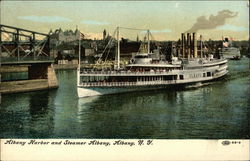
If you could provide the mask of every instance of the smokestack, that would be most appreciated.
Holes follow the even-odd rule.
[[[186,43],[187,45],[186,41],[186,37],[184,33],[183,43],[184,42],[183,52],[184,50],[183,54],[183,58],[185,58],[186,54]]]
[[[181,52],[183,58],[184,56],[184,33],[182,33],[181,36]]]
[[[192,53],[192,37],[190,32],[189,39],[189,57],[191,57]]]
[[[196,34],[194,31],[193,36],[193,50],[194,58],[197,58],[197,45]]]
[[[187,33],[187,53],[186,58],[189,58],[190,56],[190,33]]]
[[[202,39],[202,35],[200,35],[200,57],[203,58],[203,52]]]

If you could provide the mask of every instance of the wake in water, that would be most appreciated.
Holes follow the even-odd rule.
[[[203,83],[199,82],[191,85],[187,85],[186,84],[185,89],[190,89],[197,88],[209,85],[213,83],[214,82],[209,82]]]

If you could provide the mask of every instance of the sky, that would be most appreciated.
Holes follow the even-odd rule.
[[[150,30],[155,40],[178,40],[183,32],[197,32],[198,35],[202,34],[204,39],[211,39],[218,40],[225,36],[233,37],[236,40],[249,40],[249,3],[247,0],[235,1],[178,1],[58,1],[10,1],[4,0],[0,2],[1,24],[13,26],[44,33],[48,33],[50,29],[54,30],[60,28],[64,30],[70,29],[74,30],[77,28],[88,38],[97,39],[101,39],[103,30],[106,29],[109,34],[112,35],[117,26],[124,27],[146,29]],[[124,29],[119,32],[123,38],[136,39],[137,35],[142,40],[146,32],[134,30],[126,30]]]

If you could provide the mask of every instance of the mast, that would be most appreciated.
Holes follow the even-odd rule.
[[[147,30],[147,34],[148,42],[148,53],[150,53],[150,45],[149,34],[150,34],[149,30]]]
[[[120,67],[120,47],[119,34],[119,27],[117,27],[117,68],[119,71]]]
[[[81,55],[81,45],[80,47],[81,43],[81,34],[79,30],[79,54],[78,52],[79,56],[79,59],[78,62],[79,60],[78,67],[80,69]]]
[[[77,85],[79,85],[80,81],[80,70],[81,56],[81,45],[80,47],[81,43],[81,33],[79,30],[79,51],[78,55],[79,53],[78,57],[79,56],[78,60],[78,64],[77,75]]]

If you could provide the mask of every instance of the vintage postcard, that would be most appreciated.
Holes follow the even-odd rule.
[[[250,73],[249,22],[249,0],[235,1],[121,1],[21,1],[1,0],[0,5],[0,72],[1,76],[0,93],[0,131],[1,147],[0,160],[6,161],[21,160],[31,161],[36,160],[197,160],[249,160],[250,114],[249,96],[250,92]]]

